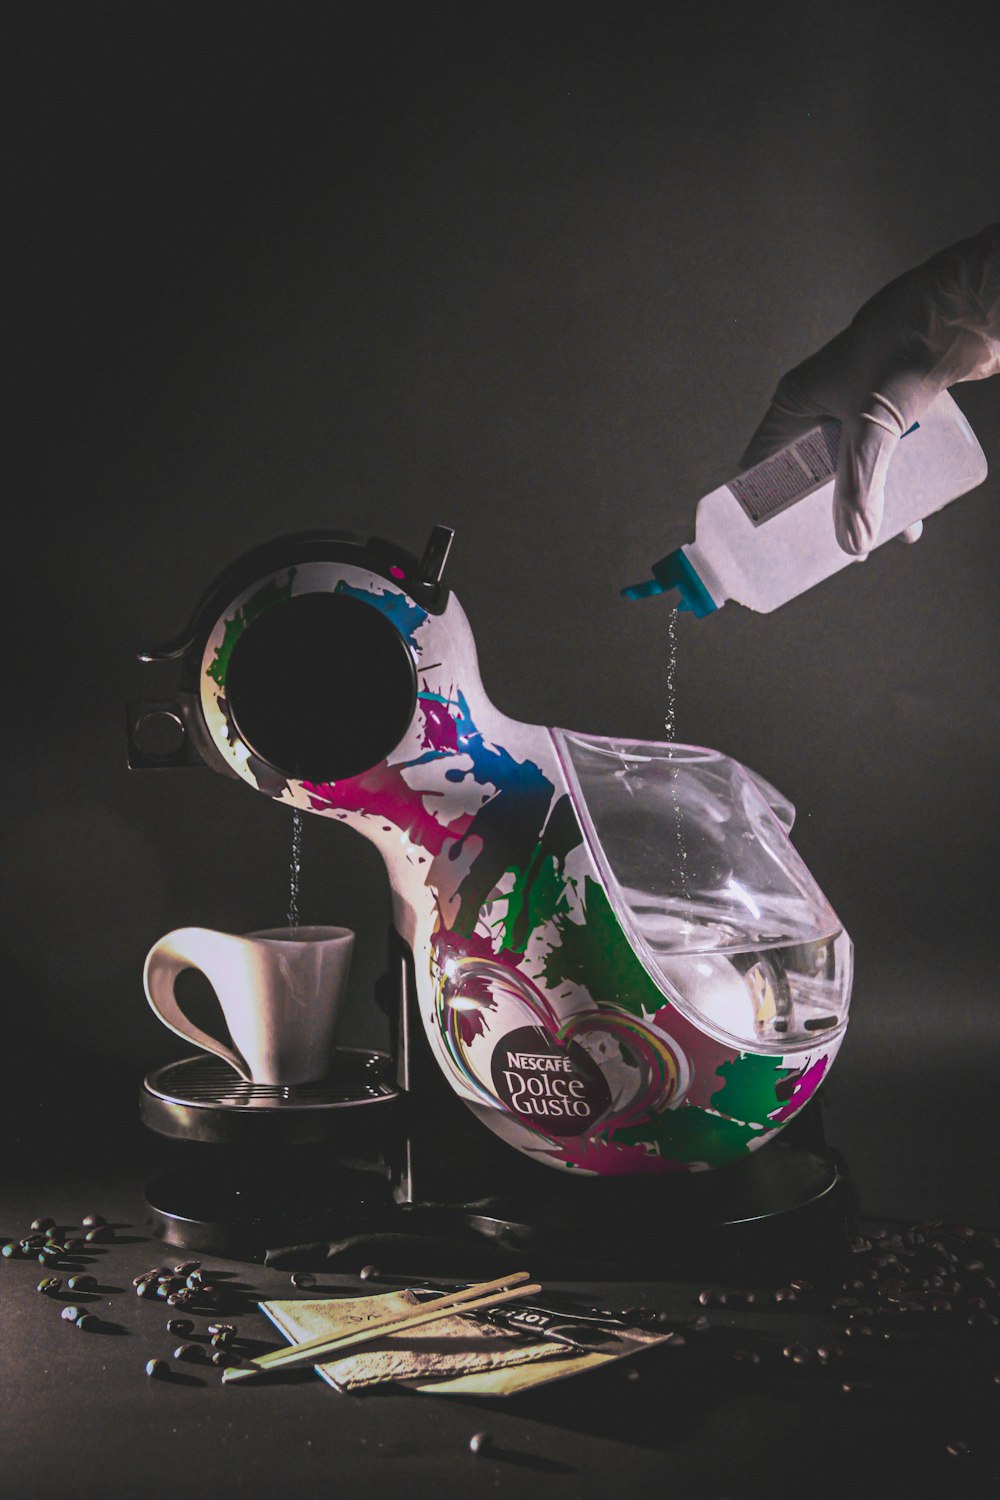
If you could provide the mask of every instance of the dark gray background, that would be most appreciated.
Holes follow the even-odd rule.
[[[780,373],[834,333],[890,277],[998,216],[1000,12],[992,2],[923,9],[895,0],[833,6],[789,0],[696,7],[639,3],[123,4],[25,6],[9,46],[15,179],[6,233],[15,245],[12,445],[19,459],[8,512],[7,669],[2,866],[8,1073],[24,1148],[66,1096],[85,1116],[133,1108],[143,1069],[187,1050],[153,1020],[141,992],[142,957],[159,934],[189,922],[244,931],[285,919],[289,813],[206,770],[146,777],[125,771],[123,703],[164,688],[134,652],[179,631],[202,588],[238,553],[274,535],[322,525],[387,535],[417,551],[435,521],[458,530],[448,577],[473,622],[487,691],[520,719],[658,739],[666,709],[667,603],[624,604],[617,590],[691,532],[696,499],[730,475]],[[736,607],[680,626],[678,736],[745,759],[798,803],[797,844],[857,943],[853,1025],[825,1093],[828,1132],[853,1166],[864,1206],[875,1212],[995,1218],[999,1166],[996,936],[1000,392],[996,381],[957,390],[994,469],[986,485],[930,522],[918,547],[894,545],[768,617]],[[302,918],[354,926],[358,948],[345,1041],[381,1039],[369,992],[382,963],[389,900],[377,856],[344,830],[310,819],[305,831]]]

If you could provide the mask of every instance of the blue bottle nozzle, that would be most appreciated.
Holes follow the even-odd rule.
[[[620,593],[627,599],[638,599],[653,596],[675,589],[680,596],[677,611],[688,611],[701,618],[715,611],[718,607],[683,549],[676,549],[652,566],[653,579],[623,588]]]

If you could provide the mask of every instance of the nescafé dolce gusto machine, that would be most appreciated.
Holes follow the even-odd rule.
[[[378,847],[391,885],[394,922],[382,1002],[391,1019],[392,1055],[338,1053],[325,1085],[266,1091],[209,1058],[190,1059],[149,1075],[141,1098],[144,1120],[160,1134],[214,1145],[255,1157],[273,1147],[307,1160],[311,1202],[269,1223],[263,1211],[233,1228],[233,1208],[159,1206],[159,1230],[175,1242],[236,1233],[256,1251],[283,1238],[369,1234],[402,1245],[408,1267],[417,1240],[450,1235],[450,1241],[598,1265],[653,1251],[659,1263],[776,1231],[781,1238],[819,1214],[839,1225],[847,1198],[843,1172],[814,1127],[780,1138],[822,1082],[845,1036],[852,971],[851,941],[789,840],[794,808],[759,776],[721,753],[697,747],[606,738],[515,722],[485,696],[468,619],[441,578],[453,533],[436,526],[421,559],[388,542],[323,532],[281,538],[238,559],[206,593],[181,641],[142,657],[180,663],[175,697],[129,706],[130,766],[152,768],[203,761],[288,807],[344,823]],[[354,1196],[319,1167],[320,1145],[366,1183]],[[150,725],[169,723],[177,744],[150,748]]]

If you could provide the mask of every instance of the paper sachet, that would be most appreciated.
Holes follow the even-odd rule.
[[[475,1395],[486,1397],[506,1396],[600,1367],[672,1337],[632,1328],[617,1331],[616,1346],[612,1351],[583,1352],[552,1340],[526,1341],[457,1313],[429,1325],[388,1335],[356,1352],[315,1367],[324,1379],[337,1390],[356,1390],[390,1381],[424,1393]],[[261,1302],[260,1307],[292,1343],[346,1333],[383,1314],[406,1312],[423,1304],[413,1293],[405,1290],[358,1298]]]
[[[550,1341],[529,1342],[511,1338],[498,1329],[462,1317],[457,1312],[425,1326],[390,1334],[357,1350],[315,1367],[326,1381],[338,1390],[351,1390],[388,1381],[421,1381],[433,1377],[461,1376],[558,1356],[562,1348]],[[261,1302],[260,1308],[293,1343],[350,1332],[378,1316],[393,1313],[405,1313],[423,1304],[411,1291],[403,1290],[373,1296],[306,1301],[298,1300]]]

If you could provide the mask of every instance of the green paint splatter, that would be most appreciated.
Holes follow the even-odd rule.
[[[574,922],[567,914],[557,913],[555,922],[562,944],[551,949],[545,961],[544,972],[547,983],[553,990],[562,982],[571,982],[585,988],[597,1004],[614,1004],[634,1015],[663,1009],[664,997],[634,952],[624,934],[602,886],[589,876],[584,881],[584,923]]]
[[[745,1153],[751,1141],[763,1132],[749,1125],[703,1110],[694,1105],[683,1105],[676,1109],[663,1111],[634,1126],[622,1128],[614,1133],[614,1142],[630,1145],[655,1144],[663,1160],[681,1163],[705,1162],[710,1166],[722,1165]]]
[[[534,930],[567,911],[564,878],[560,872],[554,857],[549,857],[520,878],[518,870],[514,869],[515,883],[509,895],[503,929],[503,948],[512,952],[523,953]]]
[[[508,900],[504,932],[503,947],[511,952],[523,953],[534,930],[567,913],[565,862],[567,854],[582,841],[582,835],[568,796],[563,795],[556,802],[524,872],[512,866],[509,872],[514,874],[515,882]]]
[[[776,1087],[787,1070],[783,1069],[779,1058],[748,1054],[721,1064],[716,1073],[724,1081],[711,1097],[712,1107],[736,1119],[758,1123],[764,1126],[770,1112],[778,1108],[781,1102],[776,1095]]]
[[[225,632],[212,663],[205,672],[219,687],[224,689],[226,676],[231,655],[235,645],[251,621],[273,604],[291,597],[292,583],[297,570],[292,567],[285,585],[271,580],[247,599],[235,615],[225,621]]]

